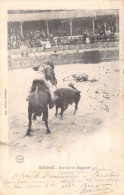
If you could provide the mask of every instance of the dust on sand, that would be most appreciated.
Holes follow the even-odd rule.
[[[111,147],[110,144],[110,135],[108,138],[108,134],[111,135],[111,129],[112,125],[116,123],[116,119],[118,115],[119,107],[119,102],[121,97],[121,93],[119,85],[120,78],[119,63],[117,62],[104,62],[97,64],[76,64],[56,66],[55,71],[58,82],[58,87],[66,86],[67,88],[68,83],[62,81],[63,78],[71,74],[78,73],[85,73],[89,75],[89,80],[94,78],[98,81],[94,82],[74,82],[75,87],[81,91],[81,99],[79,103],[79,107],[76,115],[74,117],[72,114],[74,109],[74,105],[71,106],[65,111],[63,120],[60,119],[60,116],[55,117],[55,108],[49,111],[49,127],[52,133],[48,135],[46,133],[46,129],[41,117],[38,118],[37,121],[33,121],[31,136],[27,137],[25,136],[28,126],[28,114],[27,110],[28,106],[25,100],[32,81],[33,76],[34,72],[31,68],[25,69],[21,69],[9,71],[9,147],[9,151],[12,155],[16,156],[16,154],[28,154],[30,153],[36,155],[40,154],[41,155],[46,156],[48,153],[52,155],[55,153],[65,152],[71,154],[72,157],[77,151],[78,153],[80,149],[83,149],[85,154],[85,148],[91,146],[100,148],[102,140],[106,140],[105,148]],[[74,153],[72,155],[72,150]]]

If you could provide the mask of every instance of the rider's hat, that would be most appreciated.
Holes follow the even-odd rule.
[[[38,66],[34,66],[33,69],[34,71],[38,71],[38,70],[40,66],[39,64]]]
[[[53,70],[54,68],[54,64],[51,62],[50,61],[46,61],[45,64],[50,65]]]

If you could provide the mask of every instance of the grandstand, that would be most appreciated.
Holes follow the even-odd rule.
[[[21,54],[21,57],[31,56],[30,55],[31,50],[28,48],[26,43],[28,42],[35,52],[56,52],[54,53],[72,50],[78,50],[100,48],[109,48],[118,47],[119,35],[119,11],[115,9],[107,10],[108,9],[90,10],[81,10],[76,10],[8,10],[8,45],[9,55],[17,54]]]
[[[109,37],[112,39],[118,38],[113,35],[119,32],[118,17],[119,19],[118,10],[43,10],[45,11],[38,10],[34,10],[22,11],[24,10],[16,11],[11,11],[11,9],[8,13],[8,48],[13,49],[20,48],[22,37],[26,40],[30,40],[31,47],[43,47],[45,41],[49,41],[51,46],[53,45],[62,44],[62,45],[78,43],[85,43],[89,38],[89,42],[97,41],[102,39],[106,39]]]

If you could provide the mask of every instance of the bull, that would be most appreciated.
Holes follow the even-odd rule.
[[[61,88],[57,89],[54,93],[59,97],[55,102],[56,110],[55,116],[57,116],[58,112],[58,108],[62,109],[61,110],[60,115],[61,113],[61,119],[63,119],[63,113],[68,107],[68,106],[73,104],[74,102],[75,104],[75,109],[73,113],[73,115],[75,114],[78,108],[78,104],[80,100],[81,96],[80,94],[81,92],[76,89],[73,84],[68,85],[72,88]]]

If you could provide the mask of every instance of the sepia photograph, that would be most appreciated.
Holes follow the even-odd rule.
[[[7,143],[0,135],[0,142],[2,154],[4,160],[1,164],[2,175],[0,185],[0,194],[3,195],[13,194],[32,195],[38,194],[47,195],[53,194],[58,195],[97,195],[101,194],[114,195],[122,195],[124,192],[123,186],[124,182],[123,165],[123,160],[124,156],[123,151],[123,119],[122,115],[123,111],[124,90],[123,85],[124,75],[123,52],[121,48],[123,41],[122,36],[123,32],[122,27],[123,21],[122,10],[119,3],[103,2],[97,7],[91,3],[87,3],[80,2],[79,5],[74,4],[69,7],[69,2],[64,7],[64,3],[58,6],[58,3],[51,5],[47,3],[40,3],[35,5],[30,1],[30,5],[25,3],[26,6],[18,5],[5,6],[5,21],[6,25],[5,36],[3,29],[0,37],[4,36],[3,41],[6,41],[6,51],[3,57],[7,62],[6,70],[2,59],[1,74],[7,77],[2,76],[2,82],[6,79],[7,84],[1,86],[2,95],[3,99],[1,121],[8,128],[2,128],[2,132],[6,133]]]
[[[99,134],[102,128],[105,124],[106,117],[110,119],[110,123],[118,110],[120,89],[119,88],[119,10],[111,10],[98,9],[96,10],[8,10],[8,58],[9,92],[8,108],[9,114],[9,138],[10,152],[14,153],[37,152],[42,151],[42,147],[49,151],[54,150],[65,150],[70,146],[70,142],[78,143],[86,136],[94,137],[94,134]],[[33,143],[33,148],[31,143]]]

